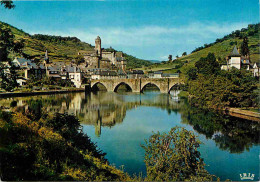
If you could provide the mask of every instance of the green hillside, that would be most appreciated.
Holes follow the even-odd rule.
[[[260,42],[259,38],[260,36],[259,27],[260,29],[260,24],[253,24],[255,25],[250,25],[246,28],[232,32],[231,34],[227,35],[220,39],[218,39],[213,43],[209,44],[205,44],[204,46],[197,48],[190,54],[186,56],[183,56],[171,62],[166,62],[147,67],[142,69],[149,71],[150,70],[156,71],[160,70],[164,72],[173,73],[179,71],[177,70],[183,71],[185,66],[193,64],[197,61],[202,57],[206,57],[209,52],[213,52],[220,63],[225,62],[225,57],[229,55],[235,45],[240,49],[244,36],[248,36],[248,45],[250,53],[250,59],[252,63],[259,62],[260,60],[260,55],[259,50]]]
[[[84,42],[75,37],[66,37],[46,35],[37,34],[35,35],[31,35],[21,30],[6,23],[0,21],[0,25],[10,28],[12,32],[15,36],[15,39],[18,40],[24,39],[25,46],[23,52],[30,58],[43,59],[46,48],[49,54],[50,59],[54,62],[59,61],[64,61],[69,62],[76,57],[79,50],[89,50],[94,48],[92,45]],[[132,68],[142,67],[142,65],[148,66],[153,63],[145,60],[139,59],[127,54],[124,54],[128,62],[127,67]],[[14,56],[16,55],[11,55]]]

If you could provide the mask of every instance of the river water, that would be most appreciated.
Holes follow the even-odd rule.
[[[176,97],[176,93],[168,94],[161,94],[158,92],[146,92],[143,94],[98,92],[89,94],[81,93],[61,94],[55,95],[8,98],[4,99],[0,99],[0,105],[7,110],[10,106],[27,109],[33,106],[36,111],[38,106],[49,112],[67,112],[70,114],[75,114],[79,119],[83,127],[83,131],[92,139],[103,152],[107,153],[106,157],[110,163],[132,175],[141,173],[145,177],[144,151],[140,145],[144,144],[144,140],[149,138],[153,132],[168,132],[173,126],[180,126],[185,128],[194,132],[203,143],[199,149],[209,172],[217,176],[222,180],[228,179],[240,181],[240,174],[245,173],[250,173],[255,175],[254,180],[259,180],[259,154],[260,144],[259,139],[260,123],[253,122],[219,114],[191,107],[185,100]],[[36,107],[35,103],[40,103]]]

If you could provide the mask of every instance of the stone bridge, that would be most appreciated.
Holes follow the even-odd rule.
[[[105,79],[95,80],[91,80],[91,89],[92,89],[99,84],[103,85],[109,93],[110,92],[117,92],[118,87],[123,84],[125,84],[128,88],[132,90],[132,92],[143,92],[144,88],[149,84],[150,84],[154,85],[158,87],[161,93],[169,93],[172,88],[176,85],[183,84],[183,81],[179,78],[148,78],[128,79],[124,78],[120,79]]]

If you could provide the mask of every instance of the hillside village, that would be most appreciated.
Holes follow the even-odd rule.
[[[37,63],[33,60],[26,59],[21,57],[20,58],[16,57],[11,62],[16,68],[18,76],[17,81],[20,86],[24,86],[27,85],[27,81],[31,79],[42,79],[46,77],[56,82],[61,80],[70,81],[75,87],[80,88],[89,80],[94,79],[105,79],[128,78],[141,78],[145,77],[154,78],[159,78],[178,77],[180,74],[164,74],[160,72],[155,72],[147,74],[140,70],[126,70],[126,61],[124,57],[122,52],[112,51],[108,51],[104,50],[101,46],[101,39],[98,35],[95,41],[95,47],[93,50],[83,51],[83,50],[78,52],[78,55],[83,57],[84,61],[77,63],[73,60],[70,64],[66,64],[66,62],[52,62],[48,55],[48,50],[45,51],[44,59]],[[9,62],[5,64],[6,68],[5,73],[10,75],[10,70],[11,66]]]
[[[32,60],[27,59],[23,58],[15,58],[12,62],[18,70],[18,75],[17,81],[20,86],[25,86],[28,80],[33,78],[36,79],[43,79],[45,76],[52,80],[57,81],[63,80],[70,81],[74,87],[79,88],[83,87],[83,85],[87,83],[88,80],[95,79],[106,79],[129,78],[162,78],[179,77],[179,73],[174,73],[170,74],[164,73],[160,71],[154,71],[145,72],[141,70],[126,70],[126,61],[123,56],[122,52],[111,51],[107,51],[101,48],[101,38],[98,36],[95,41],[95,48],[90,51],[79,51],[78,54],[84,57],[84,61],[78,64],[71,62],[71,64],[67,64],[64,62],[52,62],[49,58],[48,54],[48,50],[46,50],[44,58],[41,62],[37,64]],[[229,70],[233,68],[239,69],[245,69],[252,72],[253,77],[259,77],[260,67],[260,63],[250,63],[250,56],[241,56],[236,46],[234,46],[233,50],[226,58],[226,64],[221,64],[221,70]],[[7,74],[11,72],[7,68],[5,71]],[[9,68],[12,66],[6,63],[6,67]]]
[[[156,63],[151,66],[147,66],[138,59],[130,56],[120,51],[117,51],[110,47],[109,49],[102,48],[102,42],[99,36],[95,39],[95,46],[82,42],[75,37],[68,37],[52,36],[37,34],[32,36],[26,34],[12,26],[5,24],[11,28],[17,38],[20,36],[25,40],[25,46],[23,51],[26,56],[21,56],[15,55],[15,58],[11,61],[16,68],[17,78],[16,80],[19,85],[26,88],[28,87],[28,82],[32,82],[32,80],[47,79],[51,81],[53,85],[57,84],[61,86],[71,86],[79,88],[83,87],[92,79],[106,79],[129,78],[166,78],[184,76],[180,73],[185,73],[185,67],[193,65],[194,61],[198,60],[199,56],[194,59],[194,55],[204,51],[205,54],[211,52],[211,48],[207,53],[208,46],[201,50],[194,50],[191,54],[166,62]],[[249,25],[247,29],[241,29],[241,31],[233,32],[225,38],[223,43],[219,41],[211,45],[212,47],[218,46],[219,52],[212,51],[216,56],[222,70],[231,70],[232,67],[239,69],[244,69],[250,71],[254,77],[259,77],[259,61],[256,61],[255,38],[258,34],[257,27],[260,25]],[[242,43],[236,44],[243,39],[241,38],[246,32],[249,36],[249,47],[250,55],[245,55],[241,54],[239,48]],[[12,67],[7,61],[4,66],[8,69],[4,71],[10,78],[11,74],[10,68]],[[64,52],[70,52],[63,58],[60,54]],[[222,50],[233,49],[230,53]],[[132,65],[133,61],[137,63],[136,67]],[[231,37],[230,41],[227,37]],[[77,47],[77,44],[82,46]],[[130,67],[128,62],[131,62]],[[253,31],[255,33],[249,33]],[[139,64],[142,64],[141,68]]]

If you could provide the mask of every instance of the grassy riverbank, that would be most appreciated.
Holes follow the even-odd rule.
[[[90,138],[81,131],[81,127],[79,121],[73,116],[65,114],[48,114],[42,111],[41,118],[35,109],[24,113],[20,112],[10,113],[4,112],[0,112],[0,146],[1,166],[0,171],[1,179],[6,181],[27,180],[51,180],[58,181],[62,180],[69,181],[73,180],[86,181],[129,181],[130,177],[122,171],[121,171],[110,165],[104,157],[104,153],[97,149],[96,145],[90,141]]]

